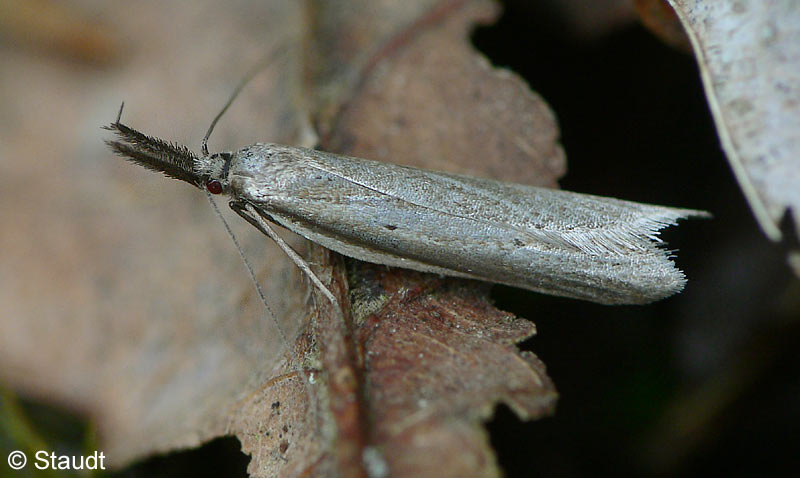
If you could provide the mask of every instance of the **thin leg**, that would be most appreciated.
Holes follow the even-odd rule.
[[[282,239],[250,203],[240,203],[232,201],[229,206],[238,214],[263,233],[272,239],[297,266],[308,276],[311,281],[331,302],[335,307],[339,307],[338,301],[331,292],[321,281],[311,269],[307,262]]]
[[[294,370],[299,377],[301,377],[307,394],[309,408],[316,421],[316,410],[313,405],[317,402],[314,391],[300,359],[294,356],[292,348],[282,327],[278,321],[276,316],[268,304],[254,271],[231,229],[228,223],[220,212],[210,193],[206,190],[206,195],[216,213],[223,223],[227,232],[233,241],[249,273],[261,301],[272,320],[281,338],[287,353],[287,365]],[[242,214],[235,208],[233,208],[237,213]]]

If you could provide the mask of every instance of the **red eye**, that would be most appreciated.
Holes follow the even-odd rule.
[[[213,179],[206,181],[206,187],[208,191],[212,194],[218,194],[222,193],[223,189],[223,188],[221,184],[218,180]]]

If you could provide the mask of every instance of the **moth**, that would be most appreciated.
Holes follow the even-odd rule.
[[[702,211],[656,206],[591,195],[433,171],[334,154],[317,150],[266,143],[253,144],[232,152],[208,153],[205,137],[201,156],[184,146],[151,137],[121,123],[120,119],[104,128],[114,132],[117,139],[106,141],[114,152],[132,162],[216,194],[228,195],[231,209],[274,240],[335,303],[335,299],[300,257],[274,232],[269,223],[279,225],[340,254],[373,263],[431,273],[498,283],[549,294],[608,304],[646,304],[682,291],[686,280],[658,239],[658,231],[682,218],[708,215]]]

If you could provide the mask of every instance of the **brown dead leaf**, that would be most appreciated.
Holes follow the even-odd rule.
[[[770,239],[777,241],[782,238],[780,224],[786,214],[791,218],[796,231],[800,231],[800,100],[800,4],[793,2],[765,2],[734,0],[712,1],[696,0],[670,0],[690,39],[698,62],[706,93],[722,144],[742,189],[762,229]]]
[[[480,422],[491,415],[495,402],[504,401],[523,419],[535,418],[552,411],[555,391],[540,362],[531,354],[519,354],[514,344],[535,334],[534,325],[493,308],[486,298],[486,285],[464,281],[442,280],[426,275],[394,271],[382,271],[363,263],[354,263],[350,272],[351,294],[359,348],[363,351],[364,380],[374,447],[381,452],[394,476],[434,476],[433,470],[438,470],[438,476],[497,476],[498,470]]]
[[[327,9],[321,11],[319,22],[335,20],[339,23],[320,29],[314,43],[320,55],[308,63],[313,67],[311,91],[325,92],[336,91],[336,98],[318,97],[315,110],[320,112],[315,119],[325,149],[358,156],[438,170],[463,173],[555,188],[555,180],[565,173],[564,153],[557,141],[558,131],[553,114],[539,96],[532,92],[520,78],[506,71],[491,68],[484,57],[477,54],[469,44],[467,35],[477,22],[486,22],[498,15],[494,3],[482,1],[416,1],[397,8],[403,15],[394,16],[395,2],[350,2],[354,9],[384,11],[389,18],[408,19],[389,28],[381,22],[356,45],[344,45],[338,55],[328,54],[330,47],[337,47],[360,20],[357,15],[330,16]],[[343,71],[356,78],[343,80]]]
[[[135,170],[107,153],[100,126],[112,121],[121,99],[128,100],[124,120],[153,134],[197,146],[207,124],[244,73],[274,48],[299,48],[298,32],[281,22],[299,23],[299,10],[289,1],[266,5],[197,3],[189,16],[180,3],[144,2],[109,2],[93,14],[133,52],[119,69],[105,71],[87,70],[57,59],[36,57],[14,49],[4,49],[0,83],[5,93],[0,117],[4,158],[0,183],[0,216],[9,227],[0,228],[0,302],[4,307],[0,345],[0,377],[25,394],[70,406],[95,418],[109,463],[118,466],[154,453],[193,446],[228,432],[241,400],[283,372],[284,347],[257,300],[239,258],[201,194],[146,172]],[[287,54],[263,73],[212,140],[212,146],[228,140],[238,145],[267,137],[291,143],[301,136],[302,118],[289,95],[264,94],[265,89],[289,93],[298,81],[291,64],[298,55]],[[269,302],[291,337],[305,325],[307,292],[299,274],[261,234],[227,214],[248,256],[255,261]],[[276,22],[267,28],[262,19]]]
[[[533,325],[490,308],[483,286],[361,264],[346,270],[341,257],[312,246],[313,266],[346,305],[343,316],[315,291],[309,291],[296,268],[256,231],[227,214],[249,258],[254,261],[270,305],[289,338],[294,337],[290,364],[279,336],[259,304],[235,250],[198,192],[119,162],[105,150],[99,126],[112,120],[120,98],[128,104],[123,120],[151,134],[197,146],[207,124],[240,77],[267,54],[276,58],[239,98],[212,137],[212,149],[230,149],[258,141],[308,143],[308,112],[330,150],[427,167],[553,185],[564,167],[552,113],[517,77],[491,67],[468,46],[468,28],[498,14],[490,1],[307,3],[278,0],[264,4],[196,2],[189,13],[180,2],[108,3],[96,14],[134,53],[118,71],[89,71],[4,49],[0,91],[13,91],[1,113],[3,155],[17,160],[0,162],[0,214],[13,228],[0,229],[0,300],[5,306],[0,337],[0,378],[25,394],[71,406],[92,416],[99,426],[107,459],[116,466],[226,434],[237,435],[252,458],[249,470],[252,476],[355,476],[390,471],[396,476],[455,475],[492,476],[499,473],[480,423],[501,400],[526,419],[551,411],[556,394],[539,361],[519,353],[513,344],[533,334]]]
[[[691,46],[688,38],[674,10],[666,0],[634,0],[633,3],[640,18],[643,25],[660,38],[664,42],[687,53],[691,52]]]
[[[486,304],[486,289],[463,288],[460,281],[442,281],[403,270],[386,274],[384,267],[360,264],[349,278],[351,306],[345,315],[356,324],[350,331],[343,328],[339,317],[320,314],[313,321],[324,385],[320,387],[338,432],[333,438],[334,462],[344,475],[380,475],[383,469],[396,476],[495,476],[499,473],[480,423],[500,400],[509,403],[522,417],[533,418],[552,410],[556,394],[540,363],[533,357],[521,356],[511,345],[533,334],[533,324],[513,320]],[[312,48],[310,92],[319,92],[311,109],[325,149],[424,167],[511,179],[523,177],[533,184],[552,185],[563,169],[563,153],[556,143],[557,129],[550,109],[515,76],[492,69],[467,45],[469,27],[494,15],[493,3],[478,1],[439,2],[353,2],[345,9],[333,8],[324,2],[314,3]],[[362,22],[365,12],[398,22]]]
[[[41,51],[99,65],[110,63],[120,58],[119,46],[116,42],[116,38],[100,24],[91,22],[89,15],[79,15],[86,12],[75,11],[63,3],[49,0],[6,0],[0,3],[0,35],[17,45],[37,48]]]

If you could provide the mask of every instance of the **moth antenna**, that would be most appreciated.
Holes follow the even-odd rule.
[[[122,101],[115,123],[115,124],[119,125],[120,123],[121,118],[124,106],[124,101]]]
[[[249,82],[270,63],[275,54],[285,50],[285,47],[279,46],[266,55],[263,60],[256,64],[242,79],[236,87],[223,107],[217,115],[213,119],[201,143],[201,151],[204,156],[209,156],[208,141],[217,123],[240,93]]]
[[[302,378],[309,401],[309,407],[313,408],[313,402],[314,392],[311,386],[310,380],[305,371],[300,360],[296,360],[292,353],[291,345],[284,330],[271,307],[269,306],[263,291],[252,266],[245,255],[241,246],[227,221],[222,214],[209,191],[205,190],[206,195],[213,209],[222,222],[227,233],[233,242],[238,252],[240,257],[245,265],[261,302],[267,311],[274,326],[277,330],[287,354],[287,364]]]
[[[214,118],[211,123],[202,141],[201,149],[204,156],[209,156],[208,141],[210,136],[217,123],[231,105],[236,98],[253,77],[263,69],[264,65],[260,64],[255,68],[254,68],[240,81],[223,107]]]
[[[222,222],[227,233],[233,242],[238,252],[240,257],[245,265],[252,281],[256,289],[257,295],[267,311],[277,330],[283,342],[288,350],[289,344],[287,336],[278,321],[276,316],[266,300],[265,295],[262,289],[252,266],[246,257],[241,246],[233,232],[229,224],[222,214],[210,193],[206,189],[206,195],[213,209]]]

